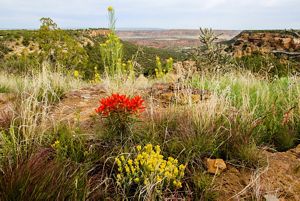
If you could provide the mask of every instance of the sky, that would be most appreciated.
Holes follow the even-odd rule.
[[[0,0],[0,29],[35,29],[39,28],[39,19],[42,17],[49,17],[55,21],[60,28],[96,28],[108,26],[107,7],[112,5],[115,10],[117,19],[116,28],[163,28],[168,29],[175,28],[190,29],[207,28],[237,30],[250,29],[300,29],[300,0]]]

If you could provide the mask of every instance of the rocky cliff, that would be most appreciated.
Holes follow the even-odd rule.
[[[229,47],[228,49],[232,52],[235,57],[241,57],[246,55],[250,55],[258,52],[263,54],[270,53],[289,56],[290,57],[295,57],[300,56],[300,36],[299,32],[295,31],[243,31],[229,42]]]

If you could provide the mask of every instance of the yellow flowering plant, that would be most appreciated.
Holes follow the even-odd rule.
[[[160,196],[164,190],[169,189],[177,189],[182,187],[182,178],[184,177],[185,165],[178,163],[178,160],[171,157],[164,159],[164,157],[161,153],[160,145],[153,146],[152,144],[148,144],[143,147],[139,145],[135,149],[133,154],[126,158],[122,154],[120,157],[116,157],[115,161],[118,167],[118,173],[116,176],[118,186],[126,190],[126,192],[134,187],[137,188],[137,191],[144,192],[147,194],[143,196],[149,196],[149,193],[153,198],[153,194],[156,196]],[[150,193],[146,190],[148,189],[152,189]]]
[[[90,81],[93,83],[99,83],[101,81],[101,77],[99,72],[98,71],[97,67],[94,67],[94,76],[93,80]]]
[[[173,70],[173,58],[170,57],[170,58],[166,60],[166,65],[167,66],[163,67],[161,60],[157,55],[156,57],[156,65],[155,72],[156,78],[163,78],[165,75]]]
[[[110,12],[112,12],[114,10],[112,6],[110,6],[106,9]]]
[[[78,69],[77,71],[76,69],[73,73],[75,79],[78,79],[80,76]]]
[[[173,69],[173,59],[171,56],[170,58],[166,60],[166,67],[168,72],[171,72]]]
[[[105,75],[108,77],[113,77],[117,76],[116,78],[124,77],[125,78],[134,78],[135,74],[134,71],[134,67],[132,61],[128,61],[127,64],[122,62],[123,58],[123,45],[120,39],[117,35],[115,29],[115,23],[116,21],[115,16],[115,12],[113,7],[109,6],[107,10],[108,10],[109,20],[109,28],[110,32],[107,36],[107,39],[103,42],[105,43],[100,44],[100,52],[104,69]]]
[[[112,32],[107,35],[107,39],[104,43],[100,44],[100,51],[102,59],[102,63],[103,63],[106,76],[113,76],[120,73],[120,66],[119,68],[123,55],[123,46],[119,38],[116,34]]]

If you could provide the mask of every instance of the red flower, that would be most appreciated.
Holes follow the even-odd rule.
[[[111,96],[104,98],[100,100],[100,105],[96,110],[96,112],[104,116],[105,117],[107,117],[112,113],[135,114],[137,114],[143,112],[145,108],[143,105],[144,100],[139,96],[136,96],[132,98],[130,98],[125,95],[116,94],[112,94]]]

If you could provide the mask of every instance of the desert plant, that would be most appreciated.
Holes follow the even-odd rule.
[[[34,148],[44,143],[49,137],[47,134],[48,130],[54,128],[55,124],[49,116],[50,109],[55,101],[59,100],[63,93],[67,90],[80,85],[78,81],[71,78],[67,78],[58,72],[51,72],[46,64],[44,64],[42,72],[34,73],[29,77],[24,77],[9,75],[4,79],[5,83],[16,95],[16,97],[13,103],[15,104],[13,116],[11,120],[11,124],[9,129],[3,131],[1,138],[1,144],[0,151],[3,156],[6,155],[12,165],[13,164],[18,163],[19,157],[30,155]]]
[[[246,129],[240,133],[254,139],[255,142],[258,146],[263,145],[275,146],[280,150],[284,150],[295,145],[297,136],[298,128],[294,122],[298,122],[299,117],[298,102],[299,85],[296,77],[283,77],[279,79],[271,80],[256,76],[250,73],[240,72],[234,72],[232,73],[228,73],[221,76],[203,77],[194,81],[193,85],[202,89],[206,89],[211,91],[219,97],[224,97],[226,105],[223,107],[229,109],[227,117],[230,117],[231,126],[232,124],[238,126],[244,124],[241,128]],[[233,121],[239,121],[233,124]],[[234,114],[239,115],[234,117]],[[284,121],[285,118],[289,121]]]
[[[228,68],[228,64],[229,66],[232,62],[232,59],[230,55],[225,51],[226,47],[220,43],[218,43],[218,37],[214,32],[212,29],[208,29],[206,28],[204,29],[200,28],[200,33],[199,37],[200,45],[199,47],[193,50],[191,55],[192,57],[196,62],[199,69],[206,70],[211,70],[215,71],[216,70]]]
[[[104,67],[106,75],[107,76],[113,76],[122,74],[122,72],[120,68],[117,67],[121,64],[123,47],[122,43],[121,43],[119,38],[114,33],[110,33],[107,37],[108,37],[104,44],[100,44],[100,48],[102,60]]]

